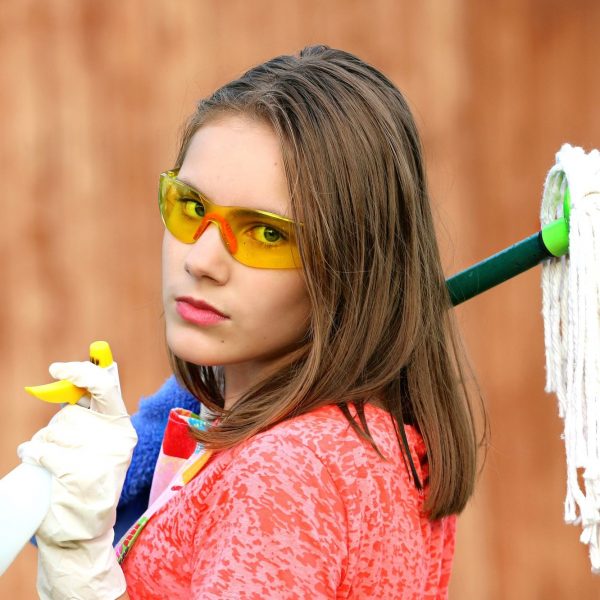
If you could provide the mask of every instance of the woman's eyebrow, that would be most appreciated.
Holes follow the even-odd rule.
[[[252,215],[254,211],[259,211],[268,213],[290,220],[290,217],[276,210],[270,209],[256,208],[258,209],[243,206],[236,204],[223,204],[213,201],[210,196],[201,191],[201,190],[184,179],[177,176],[177,180],[189,187],[201,196],[214,204],[240,209],[240,210],[244,216],[248,216]]]
[[[235,205],[233,208],[236,208],[236,214],[243,217],[249,217],[256,216],[257,212],[265,213],[288,220],[288,222],[291,218],[275,210],[267,209],[257,209]]]
[[[196,192],[200,195],[208,199],[210,197],[203,192],[199,189],[199,188],[192,184],[188,181],[178,176],[177,175],[177,180],[179,181],[190,188]]]

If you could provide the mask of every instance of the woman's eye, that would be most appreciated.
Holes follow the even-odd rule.
[[[183,199],[183,211],[185,215],[194,218],[200,218],[204,217],[206,211],[204,205],[200,202],[195,200],[187,199]]]
[[[254,238],[258,241],[269,244],[275,244],[285,240],[285,238],[283,233],[276,229],[269,226],[261,225],[253,228],[252,232]]]

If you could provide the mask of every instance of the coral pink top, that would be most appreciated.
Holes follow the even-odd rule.
[[[365,410],[370,431],[387,462],[380,458],[368,442],[358,438],[337,406],[327,406],[280,424],[232,449],[216,453],[198,475],[152,517],[122,565],[132,600],[197,599],[360,599],[446,599],[455,540],[455,516],[431,522],[423,511],[423,495],[416,489],[404,464],[389,414],[368,404]],[[414,427],[405,427],[413,458],[422,481],[427,477],[424,443]]]

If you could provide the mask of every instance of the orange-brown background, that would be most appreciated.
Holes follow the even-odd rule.
[[[53,410],[23,393],[22,386],[46,382],[48,362],[84,358],[91,339],[109,339],[119,362],[128,406],[134,411],[140,396],[152,393],[168,375],[161,320],[159,251],[161,231],[155,200],[157,174],[173,163],[180,124],[198,99],[251,65],[277,54],[292,52],[309,43],[322,42],[355,52],[387,73],[405,93],[414,110],[423,136],[445,270],[450,274],[536,231],[543,179],[563,141],[590,148],[600,146],[599,75],[600,4],[594,1],[514,0],[494,3],[475,0],[266,1],[222,0],[3,0],[0,4],[0,87],[1,255],[0,380],[2,384],[0,434],[0,475],[16,465],[15,447],[47,422]],[[591,599],[600,596],[600,580],[591,575],[586,550],[578,541],[579,529],[561,523],[565,483],[564,453],[555,398],[545,394],[539,268],[459,307],[457,313],[489,412],[493,438],[477,492],[461,519],[451,593],[453,599]],[[35,549],[28,547],[0,580],[0,598],[35,599]]]

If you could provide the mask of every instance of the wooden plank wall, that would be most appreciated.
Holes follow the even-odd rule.
[[[161,0],[6,0],[0,3],[0,160],[2,196],[0,348],[3,415],[0,425],[0,474],[16,465],[15,448],[48,420],[53,410],[24,395],[23,385],[46,382],[48,362],[84,358],[91,339],[110,339],[120,365],[126,398],[133,411],[140,397],[155,390],[168,375],[161,320],[159,252],[161,229],[155,202],[157,173],[173,164],[180,124],[197,99],[252,64],[318,41],[355,52],[386,72],[408,96],[422,130],[446,271],[450,274],[536,231],[541,188],[556,151],[566,141],[589,148],[600,146],[599,53],[600,4],[591,0],[507,0],[497,3],[468,0],[275,1]],[[578,541],[579,530],[561,523],[566,473],[555,398],[545,394],[538,268],[456,310],[489,412],[492,438],[477,493],[461,518],[451,599],[589,599],[599,597],[600,580],[591,575],[586,550]],[[21,600],[35,597],[35,550],[27,547],[0,581],[0,597]]]

